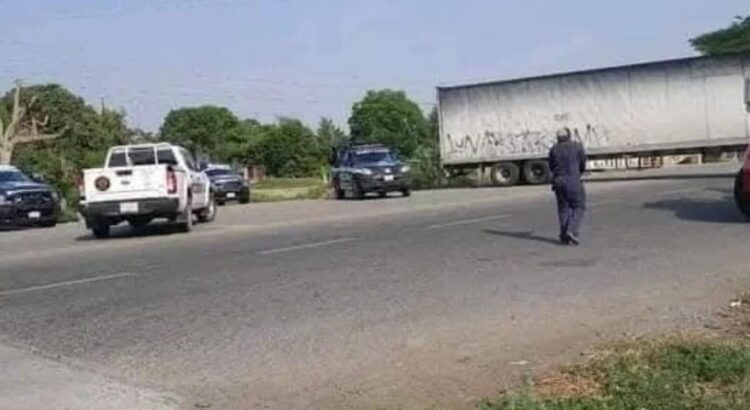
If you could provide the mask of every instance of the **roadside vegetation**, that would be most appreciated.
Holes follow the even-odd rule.
[[[323,179],[309,178],[271,178],[259,182],[252,187],[251,192],[251,202],[273,202],[294,200],[317,199],[321,199],[326,198],[328,191],[328,185]]]
[[[606,353],[604,357],[586,365],[543,378],[523,392],[480,406],[480,410],[576,410],[701,409],[716,409],[737,410],[750,408],[750,344],[717,340],[696,340],[687,338],[653,342],[643,342],[621,346]]]
[[[648,409],[671,410],[731,410],[750,409],[750,308],[747,304],[750,298],[745,297],[733,303],[733,307],[720,313],[705,329],[668,337],[638,340],[614,345],[598,350],[586,363],[542,376],[497,400],[485,402],[479,406],[479,410],[635,410]]]

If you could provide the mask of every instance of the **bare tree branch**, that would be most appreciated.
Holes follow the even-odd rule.
[[[33,134],[17,135],[13,138],[13,142],[17,144],[20,143],[27,143],[32,142],[52,140],[60,137],[63,133],[58,133],[54,134]]]
[[[45,116],[44,120],[40,122],[34,118],[32,118],[31,129],[31,135],[35,135],[39,134],[38,130],[38,126],[45,127],[46,127],[49,121],[49,116]]]

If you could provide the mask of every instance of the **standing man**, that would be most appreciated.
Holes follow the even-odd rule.
[[[580,241],[579,237],[581,224],[584,216],[586,204],[585,191],[581,178],[586,168],[586,157],[582,144],[572,140],[570,128],[563,128],[557,132],[557,142],[551,149],[549,155],[549,163],[552,174],[552,188],[556,196],[560,228],[560,242],[565,245],[578,245]]]

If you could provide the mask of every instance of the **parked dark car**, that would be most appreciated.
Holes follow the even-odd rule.
[[[234,172],[231,168],[223,166],[210,166],[204,171],[211,181],[214,191],[214,196],[217,204],[223,205],[228,201],[237,201],[242,204],[250,203],[250,189],[249,185],[238,173]]]
[[[370,193],[376,193],[382,197],[386,197],[391,192],[399,192],[408,197],[411,193],[411,187],[410,168],[399,159],[397,154],[391,149],[382,145],[347,145],[334,152],[332,159],[332,180],[337,199],[343,199],[349,194],[355,198],[361,198]]]
[[[38,226],[51,227],[57,225],[59,199],[56,193],[50,187],[39,180],[31,178],[13,166],[0,166],[0,226],[7,227]]]

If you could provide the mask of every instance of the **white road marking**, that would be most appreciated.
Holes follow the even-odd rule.
[[[504,219],[508,218],[512,215],[497,215],[495,216],[487,217],[470,219],[460,220],[438,224],[435,224],[427,227],[427,229],[438,229],[455,226],[473,224],[488,221]]]
[[[693,192],[697,192],[701,190],[700,188],[684,188],[682,189],[677,189],[675,190],[662,192],[654,194],[655,197],[660,197],[669,196],[677,194]]]
[[[259,252],[260,255],[269,255],[288,252],[294,251],[321,247],[344,243],[350,242],[358,240],[357,238],[347,237],[333,240],[317,242],[300,245],[279,248],[271,249]]]
[[[116,279],[138,276],[137,274],[131,273],[119,273],[121,274],[116,274],[104,276],[100,276],[91,278],[62,282],[44,285],[33,286],[25,288],[4,291],[0,291],[0,296],[6,296],[46,290],[83,284]]]

